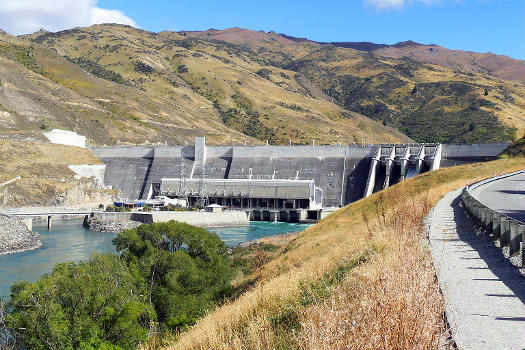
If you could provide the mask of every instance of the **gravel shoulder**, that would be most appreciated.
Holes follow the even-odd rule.
[[[429,240],[439,285],[445,298],[447,318],[452,330],[454,339],[459,350],[525,349],[525,279],[517,268],[513,266],[489,237],[476,236],[475,230],[460,204],[461,188],[447,194],[437,204],[427,218]]]

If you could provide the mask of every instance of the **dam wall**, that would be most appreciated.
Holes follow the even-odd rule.
[[[491,143],[487,144],[443,144],[442,146],[441,167],[449,167],[469,163],[486,161],[495,159],[509,144],[507,143]]]
[[[424,171],[468,163],[494,159],[508,145],[503,143],[489,144],[430,144],[347,146],[341,145],[319,146],[206,146],[204,138],[196,138],[196,146],[144,147],[101,147],[91,148],[92,152],[106,164],[104,179],[105,184],[121,190],[123,200],[145,199],[156,193],[163,178],[201,179],[204,184],[207,179],[299,180],[315,180],[315,185],[323,190],[322,207],[337,207],[345,205],[364,197],[369,177],[374,177],[369,194]]]

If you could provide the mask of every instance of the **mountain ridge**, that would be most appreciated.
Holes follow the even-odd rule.
[[[404,57],[390,58],[359,50],[318,43],[271,32],[232,28],[226,30],[149,32],[123,25],[106,24],[55,32],[39,32],[18,37],[0,34],[0,57],[11,68],[0,75],[0,81],[7,82],[0,89],[0,112],[11,114],[12,126],[2,128],[7,133],[22,129],[33,135],[38,134],[38,127],[62,127],[85,133],[93,144],[150,143],[158,144],[190,142],[195,135],[208,136],[210,144],[241,143],[265,143],[267,139],[274,144],[300,143],[361,143],[364,137],[367,142],[497,142],[510,140],[523,130],[525,102],[520,92],[522,85],[481,73],[449,68]],[[25,102],[14,105],[8,98],[10,94]],[[16,80],[36,73],[21,85]],[[64,92],[64,96],[55,96],[49,88]],[[397,45],[402,48],[414,46],[412,42]],[[28,97],[25,90],[40,92]],[[31,85],[35,80],[42,80],[37,86]]]

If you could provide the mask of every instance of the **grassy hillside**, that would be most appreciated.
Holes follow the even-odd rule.
[[[186,32],[188,36],[196,37],[202,40],[221,41],[256,52],[266,64],[299,73],[294,75],[299,82],[304,78],[346,109],[365,115],[384,124],[396,127],[416,141],[435,142],[480,142],[512,140],[515,134],[520,137],[525,121],[523,115],[525,100],[522,95],[523,85],[492,76],[488,70],[471,70],[470,66],[457,64],[445,54],[440,60],[430,61],[434,65],[402,56],[390,58],[350,48],[332,46],[270,33],[247,31],[236,27],[222,31]],[[510,59],[497,65],[501,71],[508,69],[515,71],[516,63],[520,68],[522,63]],[[461,52],[464,62],[468,59],[469,53]]]
[[[35,141],[0,140],[0,157],[2,161],[0,165],[0,184],[18,176],[23,178],[8,185],[8,198],[7,205],[11,207],[30,205],[40,206],[44,205],[73,204],[85,202],[98,201],[102,199],[110,200],[114,191],[97,190],[91,180],[85,179],[77,180],[67,165],[84,164],[102,164],[89,150],[80,148]],[[0,190],[0,206],[4,201],[4,188]]]
[[[360,142],[365,136],[368,142],[405,142],[411,140],[403,134],[360,115],[345,110],[331,101],[313,97],[294,80],[295,72],[288,72],[272,67],[265,69],[263,60],[250,50],[223,43],[213,43],[170,32],[152,33],[121,25],[99,25],[54,33],[42,32],[17,38],[3,35],[5,69],[0,78],[5,84],[0,90],[0,102],[16,121],[11,131],[34,130],[36,126],[62,126],[87,135],[92,142],[97,144],[162,142],[179,143],[192,140],[197,135],[206,136],[210,144],[259,143],[269,141],[275,144],[286,144],[290,139],[295,143],[311,143],[313,138],[319,143]],[[10,102],[9,96],[15,96],[21,103]],[[14,49],[22,52],[17,56],[10,55]],[[21,68],[22,63],[31,73]],[[35,86],[35,80],[43,81]]]
[[[86,135],[91,143],[98,144],[163,142],[178,143],[193,139],[196,135],[206,135],[210,143],[256,142],[253,138],[248,137],[225,126],[216,114],[211,112],[211,103],[199,96],[190,96],[183,93],[177,95],[186,102],[174,103],[171,97],[164,98],[146,93],[141,88],[113,81],[120,81],[118,75],[98,66],[91,70],[84,61],[78,61],[86,68],[84,69],[41,45],[5,35],[0,39],[0,82],[0,113],[7,122],[0,125],[0,132],[12,136],[42,138],[41,130],[55,127],[73,130]]]
[[[502,155],[510,157],[525,157],[525,136],[508,146],[502,153]]]
[[[449,49],[433,44],[429,45],[417,43],[412,41],[407,41],[391,45],[377,44],[366,42],[338,42],[330,43],[335,46],[351,48],[372,53],[378,56],[394,58],[408,57],[416,61],[430,63],[453,69],[456,69],[467,72],[487,74],[498,78],[523,83],[525,83],[525,61],[516,59],[503,55],[499,55],[491,53],[480,53],[468,51],[454,50]]]
[[[350,48],[332,46],[272,33],[235,28],[200,32],[170,32],[152,33],[121,25],[96,25],[54,33],[40,32],[16,38],[3,33],[0,37],[0,58],[3,63],[0,73],[0,110],[10,115],[12,125],[3,127],[3,132],[36,135],[38,128],[60,126],[86,134],[95,144],[134,143],[181,143],[199,135],[207,136],[210,144],[270,142],[276,144],[296,143],[307,144],[315,138],[318,144],[340,142],[407,142],[411,140],[430,142],[476,142],[505,141],[520,137],[525,125],[525,99],[521,93],[523,85],[491,76],[488,71],[473,71],[465,66],[446,67],[446,56],[436,65],[401,57],[389,58]],[[502,67],[511,67],[509,63],[502,62]]]
[[[287,68],[301,72],[347,109],[355,111],[388,125],[394,125],[416,141],[437,142],[471,142],[502,141],[512,139],[517,131],[513,128],[521,128],[524,122],[522,111],[525,106],[525,101],[520,94],[523,85],[504,81],[485,75],[456,71],[433,65],[420,63],[407,58],[395,59],[382,58],[363,52],[328,46],[289,64]]]
[[[494,171],[509,172],[523,167],[522,158],[467,165],[429,172],[391,187],[341,209],[294,237],[276,242],[272,260],[255,269],[252,278],[253,287],[236,299],[211,312],[194,326],[174,339],[168,349],[287,349],[291,348],[322,349],[357,348],[361,349],[400,348],[437,349],[447,342],[448,334],[443,321],[443,300],[437,285],[429,252],[424,240],[422,220],[441,197],[451,190],[493,175]]]

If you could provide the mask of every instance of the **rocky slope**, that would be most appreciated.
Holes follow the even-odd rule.
[[[42,245],[38,233],[31,232],[17,217],[0,214],[0,255],[35,249],[40,247]]]

